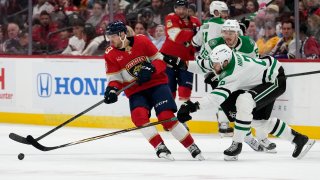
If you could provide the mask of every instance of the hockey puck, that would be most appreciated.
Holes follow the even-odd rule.
[[[18,156],[19,161],[20,160],[23,160],[25,156],[23,153],[20,153]]]

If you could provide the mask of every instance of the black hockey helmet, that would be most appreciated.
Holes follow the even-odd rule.
[[[128,33],[127,32],[127,28],[125,24],[123,22],[119,21],[115,21],[110,23],[109,23],[106,29],[106,35],[109,35],[118,34],[122,32]]]
[[[182,6],[186,6],[184,7],[188,8],[188,4],[189,5],[187,0],[176,0],[174,7],[177,8],[175,7]]]

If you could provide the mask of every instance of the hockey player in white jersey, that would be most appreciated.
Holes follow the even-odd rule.
[[[209,19],[204,21],[196,35],[193,38],[191,42],[194,47],[199,48],[209,40],[215,38],[219,37],[221,36],[221,32],[222,26],[225,20],[229,15],[229,11],[228,7],[226,3],[222,1],[212,1],[209,8],[210,13],[213,17]]]
[[[196,35],[193,37],[192,41],[192,45],[198,49],[200,49],[199,53],[205,51],[205,46],[204,46],[209,40],[221,37],[222,27],[226,19],[228,18],[229,14],[229,9],[226,3],[222,1],[212,1],[209,8],[210,12],[210,13],[213,17],[209,19],[204,21]],[[233,128],[230,127],[229,122],[223,111],[219,111],[217,114],[217,118],[219,123],[219,134],[223,137],[232,137],[233,135]],[[212,76],[209,72],[206,76],[207,77],[205,82],[207,83],[209,78],[210,80]]]
[[[217,87],[211,93],[194,103],[190,101],[185,102],[180,108],[178,112],[178,118],[180,122],[185,122],[191,119],[190,113],[203,109],[211,109],[216,112],[220,106],[229,118],[234,120],[235,124],[234,134],[232,143],[230,147],[224,151],[225,160],[237,160],[242,148],[242,143],[246,135],[253,126],[256,129],[287,140],[293,143],[295,146],[292,156],[299,159],[303,157],[310,149],[315,142],[306,136],[301,134],[290,128],[286,123],[279,119],[270,117],[274,103],[277,97],[284,93],[286,89],[286,79],[283,67],[279,61],[270,56],[261,59],[257,58],[252,58],[232,51],[227,45],[223,44],[214,48],[211,52],[208,60],[189,62],[188,71],[196,73],[204,73],[212,71],[217,75],[219,83]]]

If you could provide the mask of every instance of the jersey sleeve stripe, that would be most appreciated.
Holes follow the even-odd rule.
[[[228,89],[221,87],[219,87],[214,90],[222,90],[227,92],[229,97],[231,95],[231,91]]]
[[[269,77],[269,81],[271,81],[272,75],[276,66],[277,62],[274,58],[272,64],[271,69],[269,75],[268,79]]]

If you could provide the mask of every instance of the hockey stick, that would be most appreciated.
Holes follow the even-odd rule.
[[[83,115],[91,110],[95,108],[103,103],[104,103],[104,99],[95,104],[83,111],[79,113],[63,123],[56,127],[44,134],[35,139],[37,141],[41,140],[42,139],[52,133],[69,123]],[[27,140],[26,138],[14,133],[10,133],[9,136],[9,138],[17,142],[25,144],[30,144]],[[136,84],[136,82],[135,81],[131,83],[118,91],[117,92],[116,94],[118,95],[122,92],[126,90]]]
[[[286,77],[291,77],[302,76],[307,75],[320,73],[320,70],[316,70],[318,71],[311,71],[302,73],[298,73],[286,75]]]
[[[35,139],[30,135],[26,136],[28,137],[26,138],[29,143],[36,148],[42,151],[50,151],[56,149],[62,148],[79,144],[96,140],[112,136],[128,132],[137,130],[164,123],[177,120],[177,118],[175,117],[173,118],[165,120],[149,123],[145,125],[138,127],[133,127],[117,131],[105,134],[92,137],[83,139],[81,140],[75,141],[68,143],[56,146],[48,147],[41,144]]]

